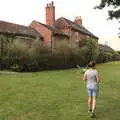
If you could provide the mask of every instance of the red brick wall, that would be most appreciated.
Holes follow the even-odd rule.
[[[66,28],[62,30],[63,32],[69,35],[70,29],[68,28]]]
[[[49,25],[53,25],[55,22],[55,9],[53,1],[52,3],[47,4],[46,9],[46,24]]]
[[[30,24],[30,27],[34,28],[42,34],[44,39],[44,42],[48,44],[51,44],[51,31],[47,29],[47,28],[40,24],[33,22]]]
[[[68,28],[63,29],[62,31],[70,36],[70,40],[74,40],[72,41],[76,40],[76,34],[75,36],[76,33],[77,32]],[[87,36],[85,34],[78,32],[78,38],[77,36],[78,40],[85,38]]]
[[[86,35],[82,33],[79,33],[79,39],[82,39],[86,37]]]
[[[70,35],[70,40],[75,41],[73,40],[78,40],[82,39],[86,37],[86,35],[80,32],[79,32],[73,30],[69,30],[71,29],[67,30],[65,28],[64,32],[68,33],[69,37]],[[77,34],[76,35],[76,33],[77,33]]]
[[[68,44],[69,40],[69,38],[64,36],[58,35],[54,35],[52,38],[52,44],[53,48],[56,48],[62,44]]]

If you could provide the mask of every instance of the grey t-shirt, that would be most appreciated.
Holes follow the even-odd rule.
[[[90,89],[97,89],[98,87],[98,83],[96,79],[96,78],[98,75],[98,71],[95,69],[90,69],[86,71],[84,75],[85,76],[87,77],[87,88]]]

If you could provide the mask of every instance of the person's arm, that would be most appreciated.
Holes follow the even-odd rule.
[[[84,81],[87,81],[87,76],[85,71],[83,78]]]
[[[98,73],[98,71],[96,71],[96,81],[99,82],[100,82],[100,77]]]
[[[99,75],[97,76],[96,77],[97,82],[100,82],[100,76]]]

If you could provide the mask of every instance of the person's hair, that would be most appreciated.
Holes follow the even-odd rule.
[[[90,61],[88,64],[89,69],[90,68],[94,68],[96,64],[95,61]]]

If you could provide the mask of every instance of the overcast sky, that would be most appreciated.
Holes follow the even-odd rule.
[[[73,21],[76,16],[81,16],[83,20],[83,26],[85,27],[94,34],[99,37],[99,43],[105,44],[105,42],[109,44],[113,49],[117,50],[120,50],[120,40],[118,37],[119,30],[118,29],[120,24],[118,24],[117,20],[109,21],[107,19],[107,11],[105,10],[94,10],[93,8],[94,6],[99,4],[100,2],[100,0],[53,0],[53,2],[54,1],[56,13],[56,19],[62,16],[63,17],[65,17]],[[26,26],[30,24],[33,21],[31,20],[36,20],[40,22],[45,23],[45,7],[47,3],[51,2],[52,0],[4,0],[0,0],[0,20],[2,20],[19,24],[26,25]]]

